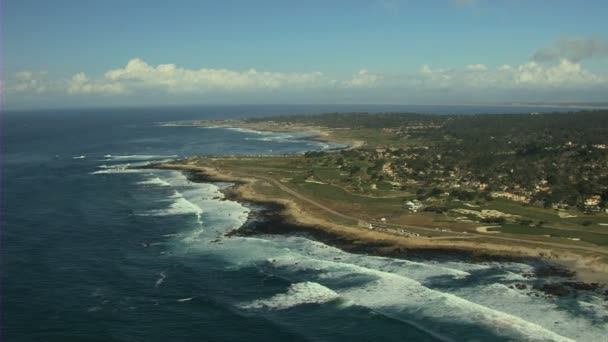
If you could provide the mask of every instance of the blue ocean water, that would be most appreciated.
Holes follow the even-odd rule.
[[[226,107],[84,110],[4,113],[2,125],[2,218],[1,234],[2,306],[1,337],[7,341],[194,341],[287,340],[358,341],[381,340],[442,341],[559,340],[601,341],[608,335],[608,306],[603,298],[594,295],[548,298],[508,287],[516,283],[532,284],[536,279],[522,276],[533,268],[528,264],[515,262],[476,262],[453,258],[399,259],[348,253],[301,235],[259,235],[252,237],[224,237],[224,233],[240,227],[255,212],[253,205],[224,200],[221,191],[227,183],[193,183],[181,172],[165,170],[130,170],[126,166],[193,155],[294,153],[335,147],[330,144],[308,141],[298,134],[249,132],[229,129],[168,126],[160,124],[165,121],[226,118],[291,113],[371,110],[353,106],[238,106]],[[439,110],[431,108],[427,111],[454,112],[463,108]],[[373,107],[377,111],[400,110],[389,107]],[[485,108],[479,112],[500,112],[505,110]]]

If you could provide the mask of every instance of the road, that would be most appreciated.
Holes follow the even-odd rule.
[[[564,244],[553,242],[539,241],[524,239],[520,239],[513,237],[500,236],[470,232],[466,233],[461,233],[451,232],[452,236],[435,237],[431,239],[443,239],[482,238],[521,243],[535,244],[547,247],[555,247],[579,250],[603,254],[608,256],[608,249],[600,247],[583,246]],[[356,222],[362,219],[355,217],[341,213],[319,202],[305,196],[282,183],[271,177],[258,175],[250,175],[240,174],[232,172],[240,177],[254,177],[269,182],[285,192],[322,210],[338,217]],[[387,224],[388,227],[400,229],[414,229],[436,233],[436,229],[422,227],[398,224]]]

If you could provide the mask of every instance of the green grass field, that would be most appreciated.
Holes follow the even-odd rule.
[[[412,214],[403,208],[404,201],[416,198],[415,191],[424,188],[415,184],[407,186],[407,192],[396,188],[387,180],[371,180],[363,171],[352,174],[346,170],[342,170],[336,162],[340,155],[336,153],[322,158],[307,158],[301,155],[265,157],[241,157],[217,158],[214,162],[218,167],[231,169],[243,174],[271,177],[303,195],[338,211],[357,218],[373,220],[385,217],[394,222],[409,222],[413,217],[415,222],[423,222],[428,227],[439,223],[457,226],[459,230],[473,231],[476,226],[484,225],[476,215],[455,213],[450,211],[446,214],[422,213]],[[486,209],[521,216],[510,220],[497,230],[502,233],[543,237],[548,236],[560,243],[576,243],[572,238],[603,246],[608,245],[608,226],[601,226],[600,223],[608,223],[608,214],[587,215],[572,211],[578,217],[568,218],[560,218],[557,211],[501,199],[489,201],[481,200],[466,202],[456,201],[448,197],[441,197],[432,201],[426,200],[425,205],[444,207],[451,209],[459,208],[478,211]],[[289,197],[279,189],[269,187],[259,190],[278,197]],[[362,170],[372,165],[366,160],[351,160],[347,161],[348,165],[358,165]],[[529,225],[519,225],[518,220],[532,221]],[[469,222],[460,222],[464,216]],[[368,133],[358,132],[368,138]],[[342,131],[344,135],[353,131]],[[382,136],[377,142],[387,137]]]
[[[592,232],[580,231],[571,231],[546,227],[526,226],[515,224],[506,224],[499,228],[491,228],[490,231],[499,231],[503,233],[516,234],[536,235],[541,236],[548,235],[552,237],[565,238],[563,239],[573,238],[577,238],[583,241],[603,246],[608,246],[608,234],[601,234]]]

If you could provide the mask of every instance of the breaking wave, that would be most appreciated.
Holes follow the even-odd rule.
[[[162,216],[181,215],[185,215],[192,214],[196,215],[199,221],[204,210],[201,207],[193,203],[184,197],[180,192],[176,190],[174,194],[169,198],[173,201],[169,207],[164,209],[160,209],[152,210],[140,215],[145,216]]]
[[[153,160],[166,159],[170,160],[179,156],[177,155],[113,155],[109,154],[105,155],[103,161],[132,161]]]
[[[266,299],[257,300],[247,303],[240,304],[239,307],[245,309],[263,309],[282,310],[305,304],[321,304],[329,302],[339,298],[338,294],[332,290],[324,286],[314,282],[310,282],[305,282],[292,284],[286,293],[276,295]]]
[[[136,169],[131,168],[139,165],[127,163],[126,164],[106,165],[102,165],[97,168],[101,169],[90,173],[94,175],[101,174],[112,174],[133,173],[140,173],[144,170]]]
[[[147,180],[138,182],[137,183],[137,184],[142,185],[161,186],[170,186],[170,183],[167,182],[163,180],[158,177],[154,177]]]

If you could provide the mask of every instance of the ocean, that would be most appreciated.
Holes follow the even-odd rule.
[[[541,111],[527,108],[474,107],[308,106],[221,106],[136,109],[101,109],[2,113],[1,248],[1,335],[3,341],[381,341],[604,341],[608,335],[608,304],[604,295],[581,291],[565,297],[551,297],[530,288],[541,279],[531,275],[534,265],[523,261],[482,260],[446,255],[393,258],[346,252],[301,233],[223,236],[256,218],[261,205],[226,200],[222,192],[230,183],[197,183],[178,170],[127,169],[131,166],[195,155],[279,154],[332,149],[339,145],[306,140],[306,134],[258,132],[223,128],[206,128],[163,125],[166,121],[235,118],[278,114],[341,111],[423,111],[444,113]],[[516,284],[526,284],[526,291],[511,287]]]

